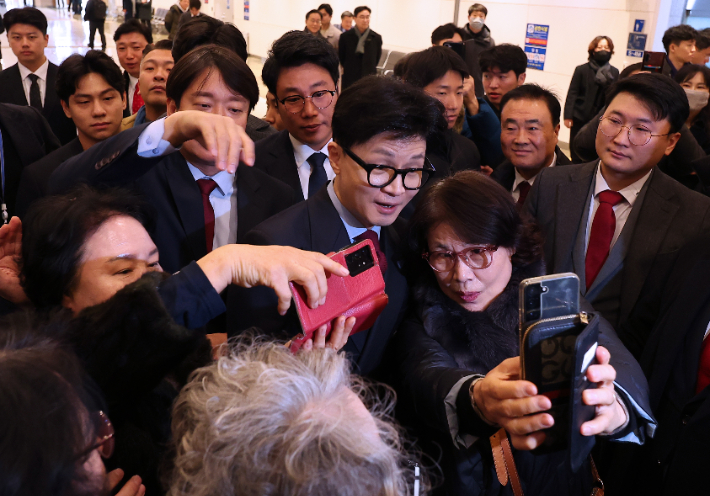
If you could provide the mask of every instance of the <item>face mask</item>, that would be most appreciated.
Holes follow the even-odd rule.
[[[601,51],[594,52],[592,56],[593,60],[599,64],[602,65],[606,64],[610,60],[611,56],[611,52],[606,50],[599,50]]]
[[[481,18],[473,18],[469,23],[471,29],[474,30],[479,30],[483,28],[484,22]]]
[[[708,103],[710,95],[709,91],[701,90],[696,90],[684,89],[688,99],[691,112],[700,110],[705,107]]]

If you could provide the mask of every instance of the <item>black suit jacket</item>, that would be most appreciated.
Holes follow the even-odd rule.
[[[69,143],[77,136],[76,128],[72,120],[65,115],[56,91],[56,82],[58,67],[50,61],[48,65],[44,106],[42,112],[54,134],[59,140],[62,145]],[[0,102],[26,106],[29,106],[23,87],[18,63],[0,72]]]
[[[0,108],[0,125],[3,135],[5,157],[6,175],[5,197],[10,215],[17,214],[16,199],[23,169],[48,154],[59,148],[60,144],[50,128],[48,123],[38,110],[28,106],[23,106],[1,103]]]
[[[291,207],[254,228],[245,238],[246,243],[260,245],[283,245],[326,254],[337,251],[351,243],[346,229],[324,186],[312,197]],[[371,329],[351,336],[345,348],[358,368],[359,374],[380,376],[384,353],[390,337],[400,322],[407,297],[407,283],[399,268],[396,255],[399,237],[395,225],[381,229],[381,246],[388,260],[388,269],[385,275],[385,290],[389,298],[388,304]],[[286,317],[279,316],[276,310],[277,300],[274,291],[268,288],[243,289],[231,288],[227,301],[228,313],[228,329],[233,332],[256,326],[275,337],[292,336],[301,331],[296,313],[292,308]]]
[[[62,164],[53,174],[50,181],[50,194],[66,191],[81,182],[97,185],[112,186],[122,186],[131,185],[137,188],[154,208],[157,226],[152,236],[159,250],[161,267],[170,272],[175,272],[193,260],[197,260],[206,254],[204,217],[201,193],[182,155],[178,152],[157,158],[143,159],[136,155],[138,137],[147,125],[143,125],[123,132],[96,145]],[[244,235],[257,224],[293,204],[295,195],[288,186],[258,170],[242,165],[236,175],[237,201],[237,242],[243,242]]]
[[[255,145],[255,151],[256,157],[254,168],[261,170],[267,174],[289,185],[294,191],[298,201],[304,200],[304,198],[294,154],[293,146],[290,140],[289,133],[286,129],[258,141]]]
[[[503,186],[506,190],[511,191],[515,180],[515,169],[511,162],[507,159],[495,168],[490,177]],[[555,151],[557,158],[555,166],[562,166],[571,164],[572,162],[557,145]]]
[[[245,130],[248,136],[255,142],[279,132],[267,122],[249,113]]]
[[[630,217],[637,211],[638,216],[627,240],[628,246],[621,270],[596,291],[594,287],[590,288],[595,294],[589,301],[616,329],[628,319],[636,304],[649,275],[654,273],[658,285],[666,281],[680,250],[690,241],[699,235],[710,232],[710,199],[687,189],[656,168],[647,182],[645,196],[641,202],[636,201]],[[597,161],[584,164],[578,164],[544,169],[537,178],[525,202],[525,209],[537,220],[545,239],[545,259],[549,273],[576,272],[584,284],[584,259],[576,267],[574,261],[580,227],[588,212],[588,199],[597,169]],[[649,313],[650,322],[657,311],[657,305]],[[619,336],[628,346],[624,333],[620,331]],[[601,279],[606,263],[597,279]]]
[[[84,151],[78,136],[74,140],[49,154],[25,168],[22,172],[17,195],[16,206],[17,215],[23,218],[32,203],[48,194],[49,179],[51,175],[62,163],[70,158],[79,154]]]
[[[358,80],[365,76],[377,73],[377,68],[382,52],[382,37],[377,33],[371,30],[365,42],[365,47],[364,54],[356,54],[355,52],[359,39],[353,27],[352,29],[342,34],[339,41],[339,54],[340,62],[343,67],[342,82],[343,90]]]

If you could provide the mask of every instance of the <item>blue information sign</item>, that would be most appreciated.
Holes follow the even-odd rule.
[[[526,54],[528,61],[527,67],[533,69],[544,70],[546,54],[546,48],[548,43],[549,29],[549,25],[527,24],[524,50]]]
[[[626,52],[626,56],[629,57],[635,57],[642,58],[644,53],[644,51],[640,50],[627,50]]]
[[[637,50],[644,51],[647,39],[647,35],[645,34],[633,33],[629,33],[627,48],[629,50]]]
[[[638,20],[635,20],[634,27],[633,31],[636,33],[642,33],[644,28],[645,20],[640,19],[636,19]]]
[[[527,67],[532,69],[543,70],[545,62],[546,54],[546,48],[525,45],[524,50],[528,60]]]

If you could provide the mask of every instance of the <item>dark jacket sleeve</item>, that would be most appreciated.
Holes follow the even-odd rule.
[[[222,299],[197,263],[193,261],[178,272],[160,283],[157,290],[164,305],[176,324],[192,329],[197,329],[207,324],[210,320],[226,311],[226,307]]]
[[[564,119],[573,119],[574,111],[574,106],[581,90],[582,82],[582,66],[577,66],[573,74],[566,98],[564,109]]]
[[[59,140],[52,130],[46,118],[42,115],[40,111],[32,107],[28,106],[27,108],[34,112],[36,121],[33,127],[35,129],[39,129],[41,133],[45,154],[46,155],[62,146]]]
[[[573,144],[574,150],[583,162],[589,162],[598,158],[595,142],[600,117],[604,114],[606,107],[604,107],[598,112],[599,113],[580,129],[575,138]]]
[[[501,146],[501,125],[500,121],[493,110],[484,99],[478,98],[479,110],[478,114],[472,116],[466,111],[465,116],[472,135],[472,139],[476,145],[480,153],[481,159],[481,164],[495,167],[501,163],[504,159]]]

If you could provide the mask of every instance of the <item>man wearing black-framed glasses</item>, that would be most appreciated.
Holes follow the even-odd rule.
[[[434,171],[426,156],[426,139],[446,130],[446,122],[437,102],[420,89],[389,78],[370,76],[359,81],[342,93],[333,117],[333,141],[328,144],[329,157],[335,176],[333,180],[308,199],[260,224],[246,235],[249,244],[263,245],[270,244],[287,245],[325,253],[335,252],[352,243],[367,238],[375,245],[380,267],[384,272],[385,289],[390,301],[371,329],[352,335],[344,348],[350,355],[357,373],[378,378],[386,344],[398,323],[407,295],[407,285],[396,260],[398,238],[404,223],[399,217],[402,210],[425,184]],[[235,303],[240,310],[229,315],[228,329],[239,330],[257,326],[273,335],[284,331],[291,336],[301,331],[295,313],[282,318],[275,311],[275,294],[255,288],[250,290],[236,289],[230,294],[229,309]]]
[[[332,117],[338,97],[338,56],[333,46],[321,37],[301,31],[292,31],[284,35],[274,43],[262,72],[262,79],[276,100],[276,108],[285,129],[257,142],[255,167],[291,186],[299,200],[308,199],[335,176],[328,155],[328,144],[332,138]]]

